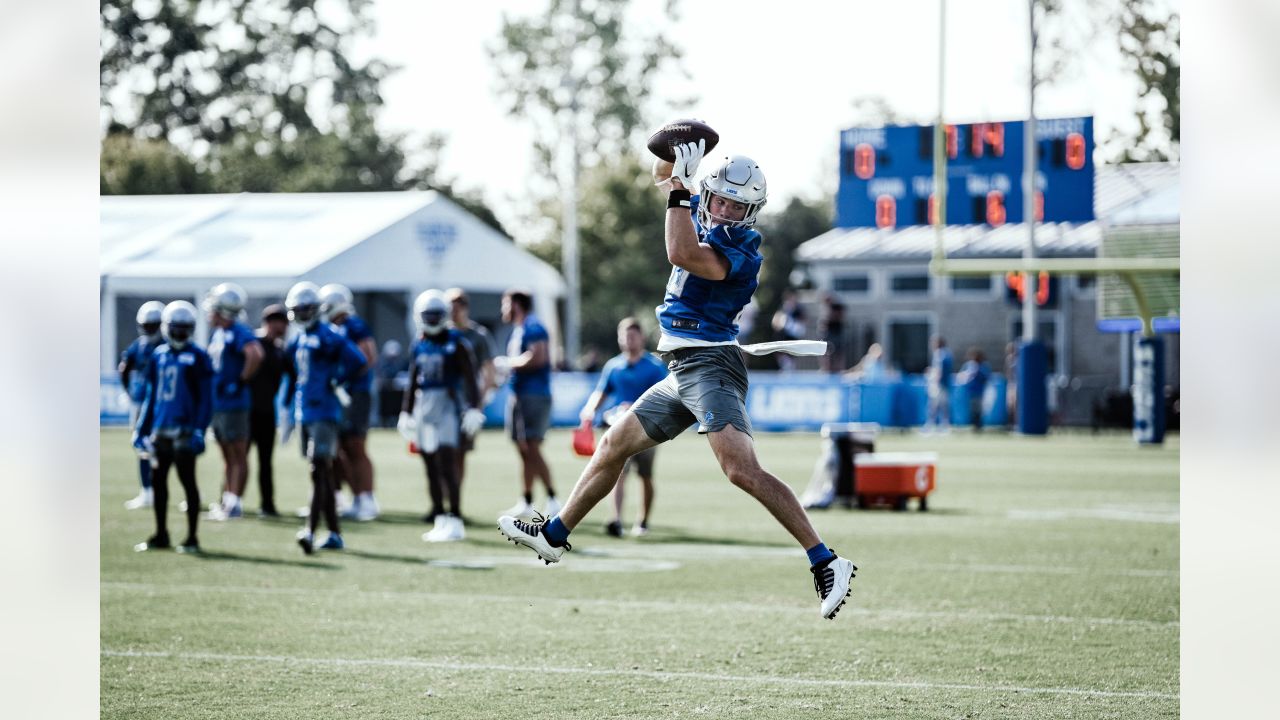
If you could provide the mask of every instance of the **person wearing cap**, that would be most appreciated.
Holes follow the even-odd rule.
[[[276,437],[278,413],[276,401],[286,362],[285,339],[288,327],[287,309],[281,304],[271,304],[264,309],[261,315],[261,325],[254,333],[263,348],[263,358],[250,384],[251,400],[249,420],[250,442],[256,449],[258,461],[258,472],[261,502],[259,514],[263,517],[279,517],[274,501],[273,469],[272,458]]]

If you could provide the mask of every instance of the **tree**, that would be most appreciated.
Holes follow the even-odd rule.
[[[100,159],[100,194],[107,195],[189,194],[208,191],[208,178],[198,170],[192,161],[166,141],[141,139],[118,133],[109,136],[103,140]]]
[[[1135,136],[1123,142],[1119,162],[1168,160],[1177,158],[1180,144],[1180,17],[1175,13],[1162,13],[1148,0],[1123,0],[1117,13],[1120,28],[1119,39],[1121,53],[1139,81],[1141,105],[1136,112],[1139,129]]]

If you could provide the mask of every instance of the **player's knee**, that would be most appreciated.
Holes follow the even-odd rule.
[[[739,467],[730,467],[726,473],[730,482],[735,486],[747,492],[753,491],[758,484],[756,474]]]

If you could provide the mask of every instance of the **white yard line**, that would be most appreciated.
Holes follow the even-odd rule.
[[[761,675],[733,675],[710,673],[550,666],[532,667],[514,665],[388,658],[311,658],[274,655],[247,655],[194,652],[165,652],[104,649],[101,654],[105,657],[148,658],[222,662],[255,662],[343,667],[362,666],[428,670],[498,672],[520,673],[531,676],[547,674],[637,677],[661,680],[691,680],[724,683],[756,683],[782,685],[836,687],[840,688],[885,687],[898,689],[959,690],[993,693],[1019,693],[1124,698],[1177,700],[1178,694],[1150,691],[1114,691],[1077,688],[1033,687],[914,681],[817,679]]]
[[[680,612],[697,611],[715,613],[758,613],[762,612],[796,614],[809,613],[813,608],[791,605],[740,603],[720,603],[638,600],[622,598],[597,599],[495,595],[458,594],[430,592],[373,590],[339,587],[323,592],[312,589],[239,586],[167,585],[162,584],[114,582],[101,582],[101,589],[158,594],[180,594],[213,593],[304,596],[313,598],[324,597],[346,597],[351,593],[396,598],[415,598],[446,603],[455,606],[459,601],[487,605],[516,602],[525,604],[540,603],[564,606],[647,609]],[[855,615],[889,619],[947,620],[999,622],[1062,623],[1082,626],[1103,625],[1160,628],[1178,628],[1180,622],[1119,618],[954,611],[873,610],[847,605],[842,611],[845,616]]]

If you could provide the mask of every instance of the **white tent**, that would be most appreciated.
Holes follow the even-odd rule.
[[[564,294],[564,281],[555,269],[525,251],[445,197],[433,191],[396,192],[155,196],[112,196],[100,198],[101,366],[104,373],[114,372],[118,323],[133,324],[133,318],[117,318],[117,296],[187,297],[197,304],[212,285],[223,281],[236,281],[251,295],[281,296],[295,281],[341,282],[356,292],[403,293],[409,303],[423,289],[459,286],[471,292],[501,292],[514,286],[526,289],[535,297],[535,310],[551,332],[553,348],[561,343],[555,300]],[[203,316],[196,337],[207,338]]]

